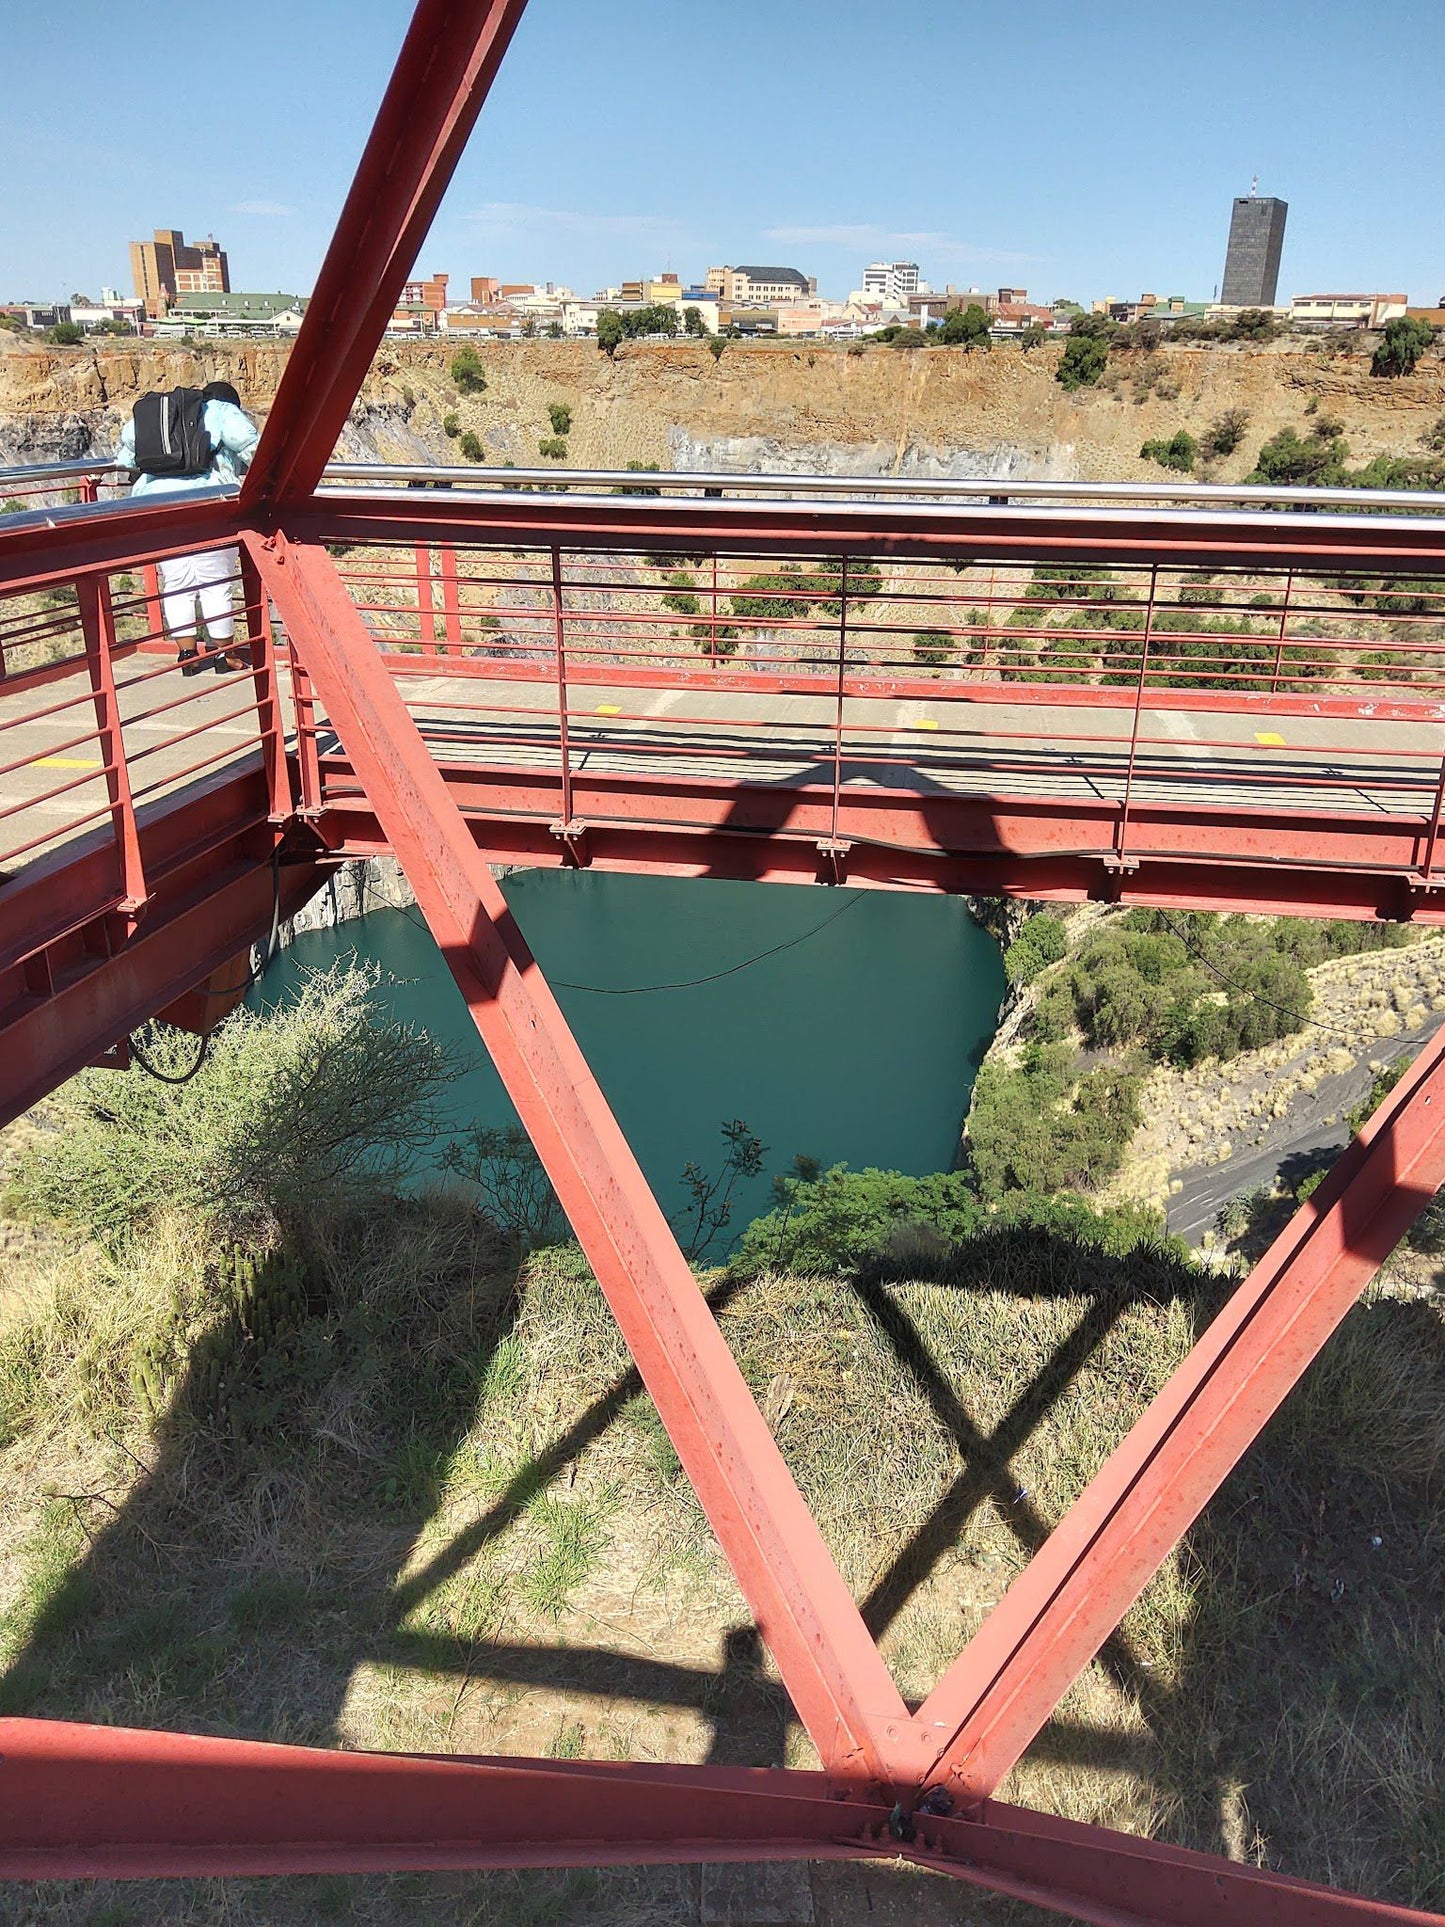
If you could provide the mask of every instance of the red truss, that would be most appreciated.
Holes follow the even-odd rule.
[[[1445,572],[1445,533],[1434,519],[1121,516],[545,497],[486,499],[317,490],[325,466],[522,11],[522,0],[420,0],[241,497],[40,517],[0,535],[0,583],[14,591],[75,583],[86,673],[81,697],[50,668],[4,675],[0,693],[36,692],[99,750],[45,799],[96,796],[78,841],[19,845],[33,857],[0,891],[0,1111],[10,1117],[161,1011],[204,1032],[233,994],[234,959],[349,853],[393,850],[583,1248],[821,1762],[815,1772],[347,1753],[16,1719],[0,1721],[0,1875],[20,1878],[900,1856],[1094,1923],[1384,1923],[1442,1919],[999,1803],[995,1791],[1445,1178],[1445,1032],[1440,1032],[1243,1284],[921,1707],[902,1699],[610,1109],[502,898],[490,863],[509,858],[878,884],[1438,920],[1436,853],[1445,768],[1423,804],[1298,813],[1151,795],[1142,719],[1160,564]],[[918,673],[863,677],[845,659],[745,679],[718,662],[691,684],[835,700],[837,723],[809,780],[783,785],[583,770],[568,758],[563,552],[602,556],[648,543],[721,555],[840,555],[839,632],[847,627],[849,556],[1112,561],[1150,572],[1137,693],[1074,692],[1084,744],[1093,706],[1127,714],[1121,794],[1072,804],[1015,793],[937,798],[844,783],[843,704],[855,698],[937,693]],[[551,558],[559,763],[436,755],[404,691],[461,623],[455,563],[434,577],[429,550],[466,542]],[[242,723],[260,752],[239,766],[208,720],[173,735],[193,756],[183,810],[125,742],[132,689],[158,689],[151,720],[179,709],[144,667],[122,688],[114,596],[115,571],[238,539],[252,666]],[[415,544],[424,657],[382,654],[325,542]],[[1172,691],[1158,706],[1180,717],[1382,717],[1389,705],[1299,696],[1281,685],[1284,621],[1272,688],[1257,698],[1208,687]],[[508,686],[525,716],[554,672],[456,661],[456,675]],[[657,675],[580,667],[574,685],[652,687]],[[996,706],[1041,695],[996,687],[973,696]],[[1405,705],[1404,722],[1438,721],[1438,705]],[[280,616],[287,653],[277,661],[268,607]]]

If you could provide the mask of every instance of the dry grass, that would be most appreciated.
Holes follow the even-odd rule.
[[[3,1710],[351,1745],[724,1761],[810,1760],[732,1581],[584,1262],[567,1247],[534,1254],[521,1273],[470,1211],[438,1201],[385,1212],[325,1240],[305,1319],[278,1380],[246,1379],[271,1404],[264,1428],[221,1426],[196,1399],[186,1363],[232,1323],[211,1245],[168,1220],[118,1264],[83,1243],[21,1257],[0,1327],[1,1466],[11,1558],[0,1606]],[[1440,1534],[1431,1509],[1445,1471],[1445,1336],[1437,1303],[1365,1302],[1011,1776],[1007,1796],[1435,1907],[1445,1903],[1445,1820],[1436,1779],[1445,1743]],[[1104,1260],[1092,1288],[1003,1288],[993,1276],[895,1284],[713,1280],[722,1326],[904,1688],[923,1694],[1188,1347],[1213,1305],[1187,1271],[1143,1294],[1125,1266]],[[369,1921],[678,1923],[698,1919],[696,1869],[629,1873],[14,1888],[0,1919],[28,1923]],[[866,1904],[884,1920],[957,1921],[960,1897],[947,1885],[869,1869],[814,1877],[819,1921],[851,1922]],[[175,1362],[164,1412],[149,1424],[132,1369],[162,1338]],[[1028,1910],[969,1896],[977,1927],[1043,1919]]]

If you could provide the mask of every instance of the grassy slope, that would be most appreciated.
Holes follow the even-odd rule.
[[[4,1710],[370,1746],[806,1763],[811,1756],[751,1635],[745,1611],[584,1264],[566,1248],[533,1257],[518,1278],[484,1225],[444,1207],[388,1215],[330,1251],[306,1315],[268,1346],[214,1305],[215,1253],[172,1224],[123,1267],[87,1247],[16,1257],[0,1322],[0,1477],[13,1552],[0,1623]],[[1434,1777],[1445,1743],[1440,1536],[1430,1508],[1445,1461],[1445,1338],[1438,1304],[1380,1296],[1364,1305],[1045,1731],[1004,1791],[1055,1810],[1224,1850],[1426,1905],[1445,1905],[1445,1819]],[[714,1287],[724,1327],[907,1693],[924,1692],[1177,1359],[1211,1308],[1196,1275],[1155,1268],[1149,1279],[1035,1247],[965,1285],[767,1281]],[[0,1919],[54,1922],[353,1919],[682,1921],[696,1918],[696,1872],[13,1889]],[[943,1884],[877,1871],[821,1870],[814,1878],[819,1920],[853,1920],[867,1899],[883,1919],[958,1919],[959,1897]],[[218,1323],[243,1392],[218,1410],[192,1361]],[[969,1897],[975,1922],[1024,1922],[1032,1913]],[[161,1359],[155,1420],[136,1360]]]

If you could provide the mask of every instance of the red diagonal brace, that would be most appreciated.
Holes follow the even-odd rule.
[[[1440,1031],[1334,1166],[1010,1589],[923,1706],[918,1717],[952,1736],[937,1757],[933,1777],[951,1776],[969,1795],[991,1794],[1305,1370],[1373,1275],[1445,1180],[1445,1031]]]
[[[243,501],[296,499],[311,495],[322,475],[525,6],[525,0],[419,0],[342,213],[243,490]]]
[[[247,538],[265,584],[384,830],[593,1269],[825,1767],[848,1779],[907,1783],[928,1760],[927,1736],[914,1725],[617,1123],[328,555],[320,547],[290,545]]]

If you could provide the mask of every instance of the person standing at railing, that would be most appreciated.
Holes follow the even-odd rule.
[[[131,492],[134,496],[237,484],[248,468],[260,433],[241,407],[239,394],[232,384],[217,380],[202,389],[198,436],[189,455],[169,451],[165,472],[148,472],[137,458],[137,412],[125,424],[116,453],[116,465],[139,474]],[[177,645],[183,675],[193,675],[206,667],[207,654],[198,650],[197,605],[206,630],[212,665],[219,675],[241,667],[227,653],[235,635],[231,593],[240,565],[235,547],[168,559],[159,563],[165,628]],[[185,390],[170,395],[141,397],[135,410],[159,404],[160,427],[169,448],[170,425],[182,405],[176,400]],[[139,434],[142,453],[154,442],[155,409]]]

